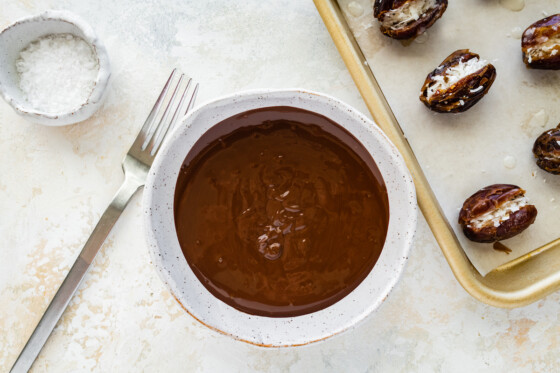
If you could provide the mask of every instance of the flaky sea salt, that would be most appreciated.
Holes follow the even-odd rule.
[[[20,56],[16,62],[16,68],[19,75],[19,85],[25,99],[37,110],[49,113],[59,113],[66,112],[76,109],[86,102],[94,87],[99,68],[99,62],[91,46],[82,39],[76,36],[68,34],[46,35],[31,43],[20,52]]]

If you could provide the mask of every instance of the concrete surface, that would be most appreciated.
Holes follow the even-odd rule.
[[[365,112],[367,111],[311,1],[194,1],[160,1],[3,0],[0,10],[0,28],[19,18],[50,8],[71,10],[88,19],[106,44],[113,66],[113,76],[105,105],[89,121],[65,128],[49,128],[24,122],[4,102],[0,102],[0,342],[0,372],[7,372],[122,179],[120,163],[172,67],[178,66],[202,83],[199,102],[246,88],[277,87],[303,87],[333,95]],[[402,279],[384,305],[357,328],[325,342],[299,348],[268,350],[240,343],[206,329],[187,315],[170,295],[152,267],[144,240],[140,199],[137,194],[117,224],[80,289],[34,366],[33,372],[247,372],[367,372],[433,372],[559,371],[560,367],[560,294],[554,294],[531,306],[515,310],[496,309],[473,300],[456,282],[422,217],[419,223],[416,243]]]

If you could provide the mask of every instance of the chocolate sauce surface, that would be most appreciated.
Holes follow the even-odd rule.
[[[370,155],[356,139],[339,125],[316,113],[290,107],[271,107],[246,112],[225,120],[212,128],[195,144],[181,168],[176,186],[174,212],[178,238],[186,260],[202,284],[216,297],[232,307],[249,314],[272,317],[291,317],[318,311],[335,303],[355,289],[371,270],[379,257],[386,237],[389,215],[387,192],[379,171]]]

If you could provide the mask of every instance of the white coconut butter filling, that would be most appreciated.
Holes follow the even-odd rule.
[[[436,0],[413,0],[396,9],[391,10],[385,13],[381,22],[384,27],[396,30],[404,26],[413,21],[417,20],[436,5]]]
[[[541,37],[541,44],[537,47],[528,48],[527,52],[528,58],[528,62],[531,63],[533,59],[539,59],[545,56],[551,55],[554,56],[558,54],[560,49],[560,34],[550,38],[545,37]]]
[[[471,224],[468,226],[478,229],[490,226],[498,227],[500,224],[509,219],[511,214],[519,210],[528,204],[528,200],[524,195],[519,197],[505,203],[498,208],[490,211],[476,218],[471,220]]]
[[[462,79],[478,71],[488,65],[488,61],[478,58],[472,58],[465,62],[462,62],[445,70],[443,75],[441,74],[434,75],[432,78],[436,83],[428,88],[427,93],[427,98],[429,99],[438,91],[446,90]],[[476,91],[483,88],[481,86],[474,89]]]

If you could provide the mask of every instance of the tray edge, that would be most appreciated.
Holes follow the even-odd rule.
[[[336,0],[313,0],[317,9],[374,120],[400,151],[413,177],[417,193],[418,204],[448,263],[457,280],[468,293],[480,301],[493,306],[505,308],[516,308],[535,302],[560,288],[560,238],[498,267],[483,277],[469,260],[445,216],[433,191],[407,139],[391,109],[346,21]],[[557,264],[554,269],[551,263]]]

